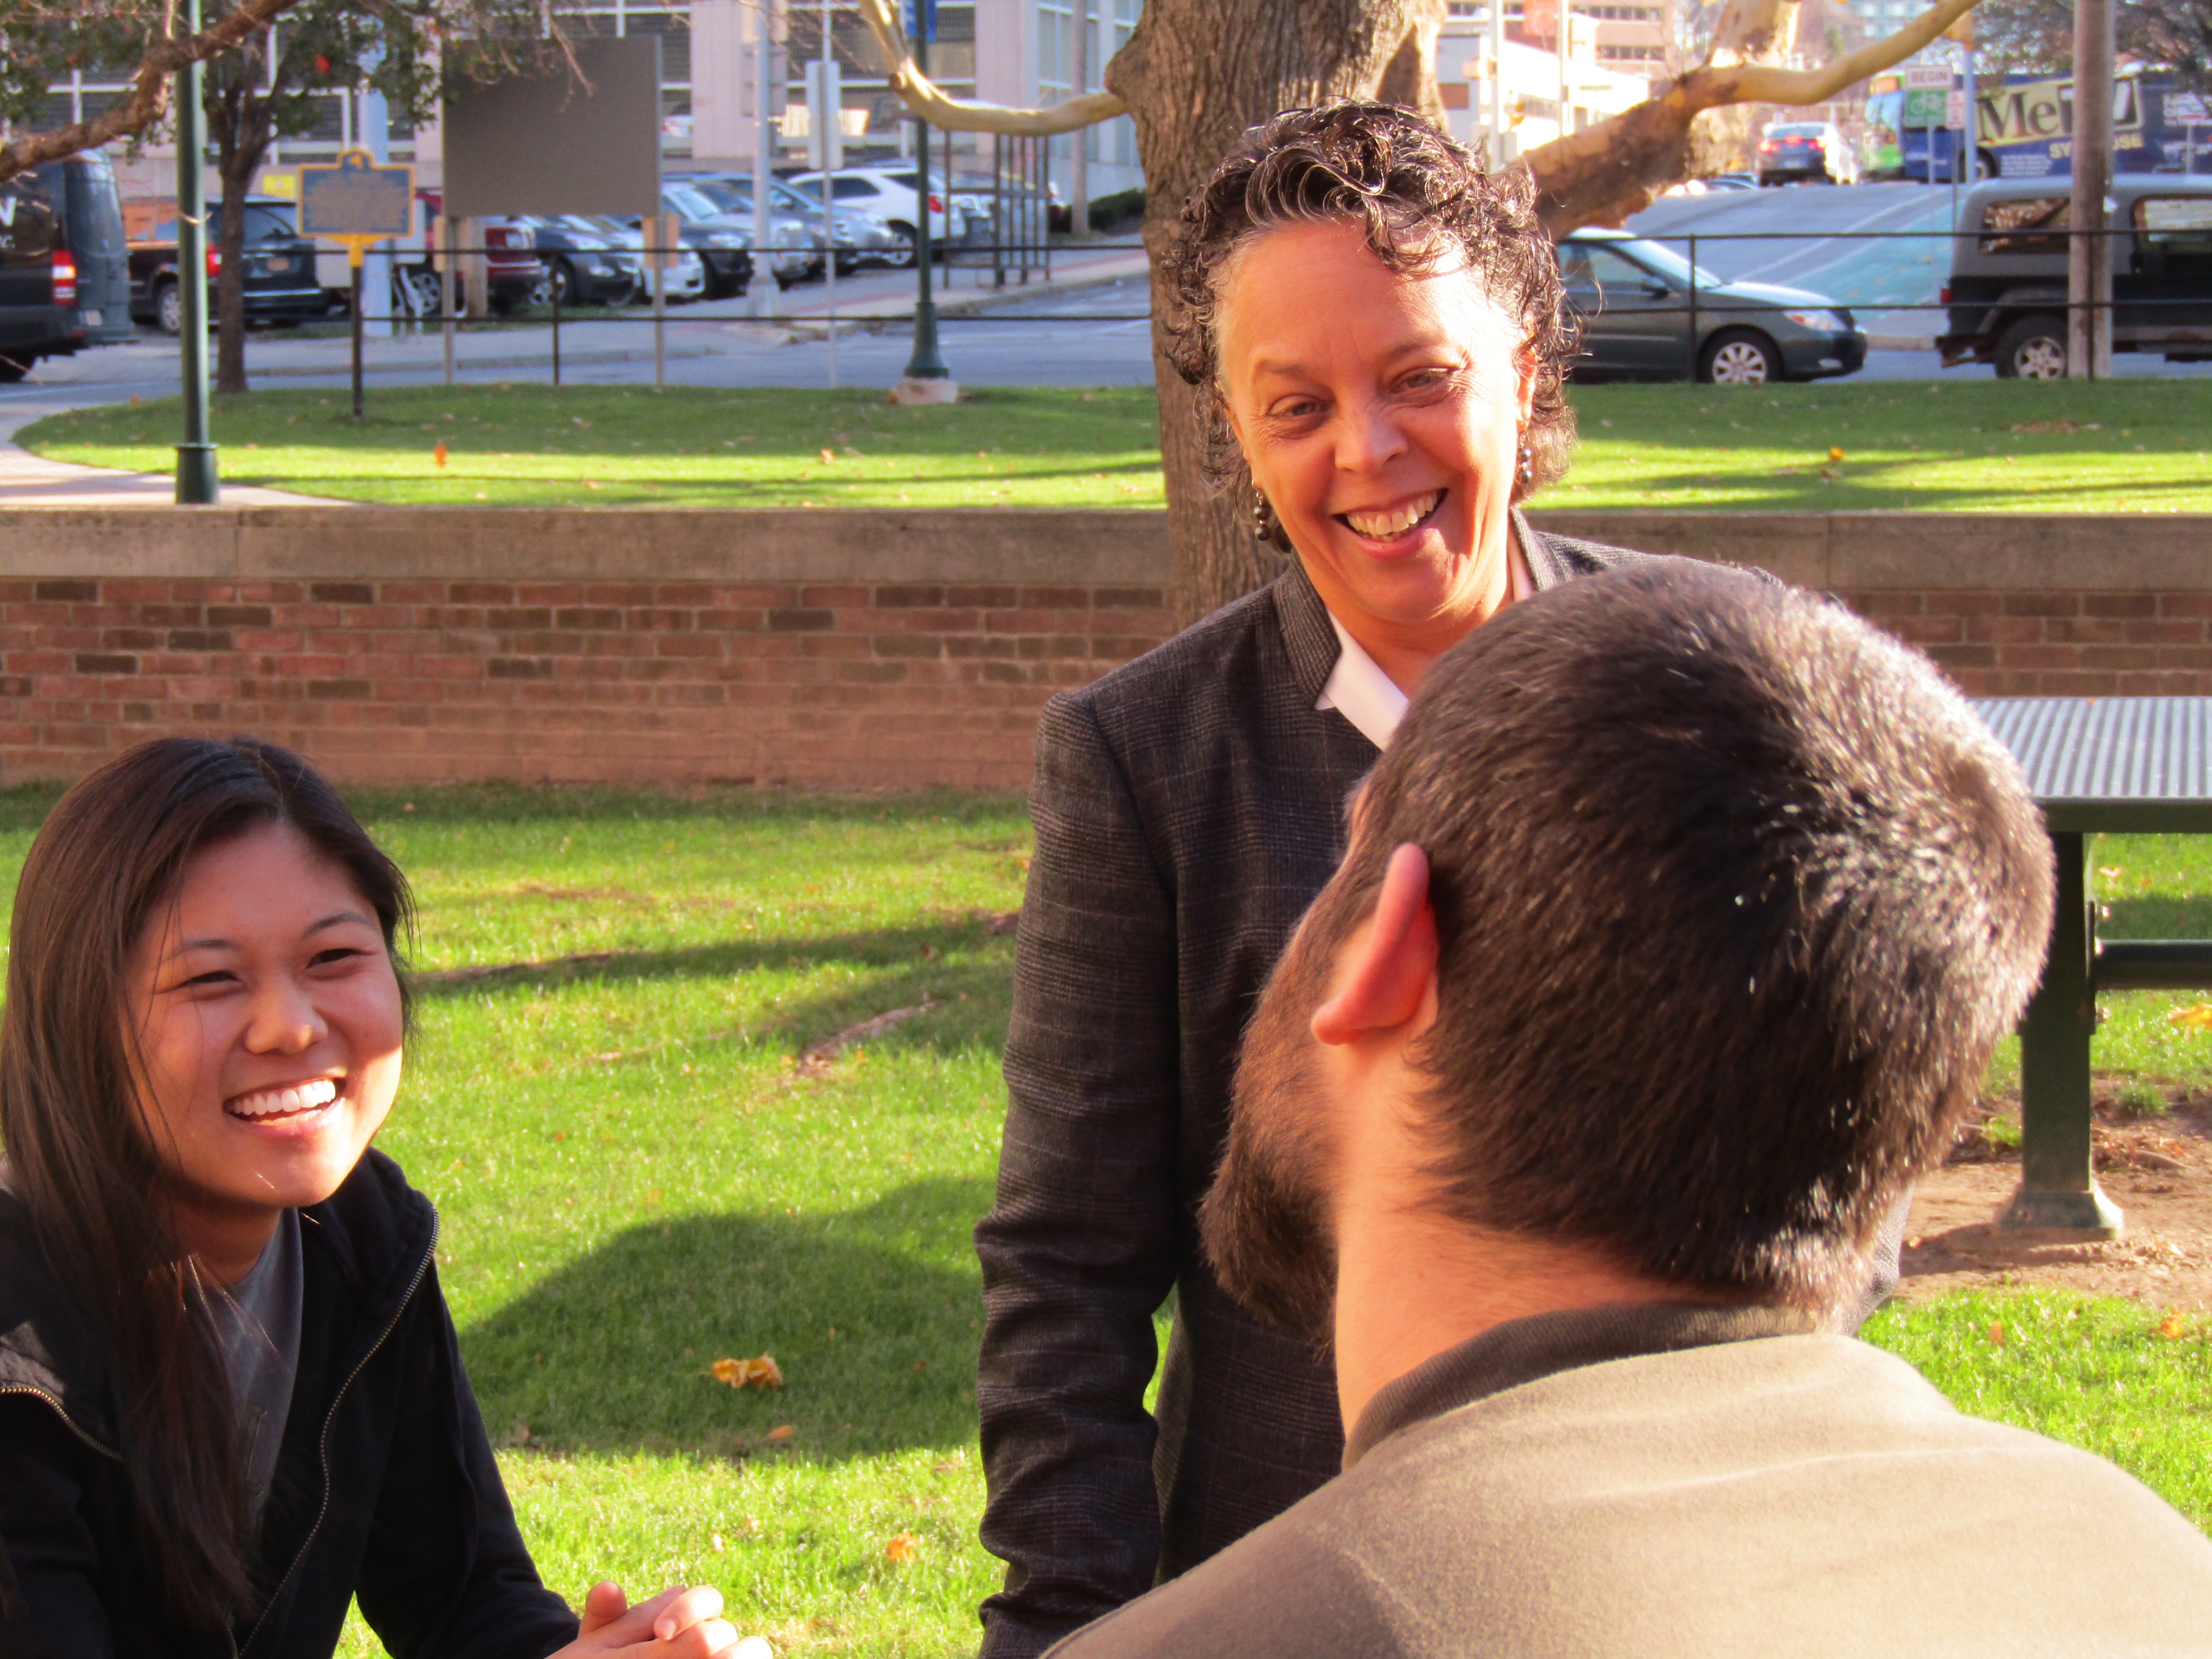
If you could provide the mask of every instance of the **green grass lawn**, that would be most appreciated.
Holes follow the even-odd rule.
[[[973,1651],[975,1605],[999,1577],[975,1537],[982,1498],[972,1382],[981,1301],[969,1229],[989,1202],[1004,1100],[1000,1069],[1013,941],[992,923],[1019,905],[1030,832],[1018,800],[975,794],[852,799],[720,792],[690,800],[627,793],[483,788],[356,794],[372,831],[411,874],[422,902],[420,1018],[398,1108],[380,1141],[442,1211],[440,1273],[525,1531],[549,1582],[574,1599],[600,1574],[647,1590],[675,1579],[712,1581],[781,1651],[920,1658]],[[2212,1481],[2203,1458],[2209,1347],[2202,1321],[2170,1340],[2144,1309],[2040,1296],[1950,1298],[1883,1313],[1871,1331],[1971,1409],[2037,1426],[2110,1455],[2212,1525]],[[2116,927],[2212,933],[2212,855],[2178,838],[2100,843]],[[2098,1037],[2100,1066],[2180,1082],[2212,1077],[2212,1036],[2174,1032],[2161,1018],[2176,998],[2129,997]],[[0,897],[4,897],[52,792],[0,793]],[[926,1009],[829,1063],[803,1063],[809,1044],[886,1010]],[[783,1390],[735,1392],[711,1378],[714,1360],[766,1352],[784,1370]],[[342,1651],[360,1659],[379,1650],[357,1623]]]
[[[358,425],[344,393],[283,388],[214,399],[213,427],[224,479],[362,502],[779,508],[845,507],[1160,506],[1163,501],[1155,403],[1150,389],[1079,392],[979,389],[958,405],[904,409],[867,392],[652,390],[516,383],[501,386],[373,388]],[[176,399],[79,410],[39,422],[17,438],[54,459],[148,471],[173,468]]]
[[[898,409],[865,392],[566,387],[516,382],[504,386],[374,388],[359,425],[342,393],[282,388],[216,399],[215,431],[226,479],[360,501],[554,506],[883,507],[1158,507],[1164,503],[1154,398],[1146,389],[980,389],[952,408]],[[2063,511],[2212,511],[2212,380],[2121,380],[2094,384],[1999,382],[1981,377],[1930,382],[1839,382],[1745,389],[1674,385],[1576,387],[1583,442],[1571,474],[1537,503],[1559,508],[1924,509]],[[163,472],[173,466],[178,407],[167,400],[76,410],[25,428],[18,441],[57,459]]]

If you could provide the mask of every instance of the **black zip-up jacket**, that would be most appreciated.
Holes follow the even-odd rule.
[[[301,1212],[304,1297],[300,1362],[283,1446],[251,1566],[262,1609],[229,1632],[179,1630],[149,1598],[151,1576],[132,1535],[129,1477],[116,1455],[118,1399],[94,1321],[53,1276],[20,1200],[0,1189],[0,1656],[30,1659],[329,1659],[354,1595],[389,1651],[401,1659],[540,1659],[577,1637],[577,1619],[540,1581],[520,1536],[468,1382],[434,1270],[436,1212],[390,1159],[372,1150],[331,1200]]]

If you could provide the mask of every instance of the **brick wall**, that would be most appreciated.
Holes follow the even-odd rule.
[[[723,781],[851,787],[1022,787],[1038,708],[1052,691],[1084,684],[1166,637],[1170,623],[1161,586],[1113,583],[325,580],[246,581],[136,577],[0,579],[0,779],[71,777],[129,742],[169,731],[252,732],[301,749],[347,779],[409,781],[492,777],[648,782]]]
[[[0,783],[73,776],[136,739],[162,732],[256,732],[301,748],[344,779],[787,783],[824,787],[1019,787],[1027,780],[1036,710],[1054,690],[1085,683],[1169,634],[1164,515],[1137,513],[690,514],[285,508],[0,513]],[[1928,651],[1973,695],[2212,694],[2212,519],[2035,514],[1539,514],[1544,526],[1615,544],[1759,565],[1796,584],[1828,590]]]
[[[2089,590],[1844,592],[1838,595],[1854,609],[1928,652],[1967,692],[1977,696],[2212,695],[2212,592],[2130,592]]]

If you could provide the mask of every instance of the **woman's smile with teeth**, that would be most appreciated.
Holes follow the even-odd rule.
[[[227,1103],[226,1109],[230,1115],[250,1119],[263,1119],[319,1109],[337,1099],[339,1089],[334,1081],[325,1079],[240,1095]]]
[[[1362,537],[1370,539],[1388,540],[1403,533],[1432,514],[1443,498],[1444,491],[1437,489],[1384,509],[1339,514],[1340,520]]]

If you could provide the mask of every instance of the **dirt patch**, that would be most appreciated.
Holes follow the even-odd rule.
[[[1990,1102],[1971,1115],[1949,1162],[1918,1186],[1908,1228],[1900,1294],[1916,1301],[1952,1289],[2051,1285],[2092,1294],[2125,1297],[2154,1308],[2212,1311],[2212,1096],[2172,1099],[2164,1116],[2141,1116],[2121,1106],[2118,1092],[2100,1091],[2092,1136],[2100,1183],[2124,1214],[2125,1231],[2120,1239],[2094,1244],[2020,1243],[1999,1236],[1990,1224],[2018,1186],[2021,1163],[2005,1127],[2018,1121],[2017,1102]]]

